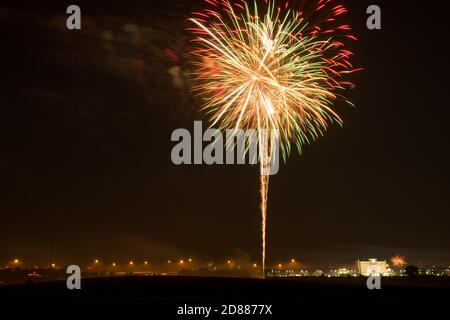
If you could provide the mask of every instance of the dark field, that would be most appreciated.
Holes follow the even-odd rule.
[[[301,314],[307,311],[314,312],[318,315],[354,314],[361,312],[376,314],[380,312],[403,315],[421,310],[430,313],[445,309],[450,295],[450,283],[448,278],[422,278],[410,279],[382,278],[382,290],[368,290],[365,283],[365,278],[339,278],[333,279],[321,278],[279,279],[261,280],[257,279],[162,276],[128,276],[122,277],[83,279],[81,290],[68,290],[64,281],[5,286],[0,288],[0,298],[3,306],[30,306],[22,310],[49,316],[56,315],[49,311],[67,307],[72,313],[83,312],[104,314],[111,313],[117,316],[123,313],[130,314],[144,312],[146,319],[203,319],[203,315],[177,316],[178,307],[189,306],[209,306],[219,311],[211,313],[208,318],[235,318],[246,319],[250,316],[222,315],[223,304],[270,304],[272,315],[263,315],[251,316],[253,319],[284,318]]]

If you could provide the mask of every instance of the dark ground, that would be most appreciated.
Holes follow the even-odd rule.
[[[384,315],[385,313],[403,315],[425,311],[429,317],[433,313],[444,309],[450,295],[450,284],[447,277],[439,278],[393,279],[382,278],[382,290],[368,290],[365,284],[365,278],[334,278],[269,279],[265,280],[253,279],[194,277],[128,276],[122,277],[87,279],[82,280],[82,290],[68,291],[64,281],[24,285],[6,286],[0,288],[0,300],[4,306],[13,306],[17,303],[28,308],[22,308],[20,312],[29,311],[51,317],[62,315],[55,310],[67,309],[72,313],[84,315],[86,313],[103,315],[110,313],[117,316],[123,313],[130,314],[138,313],[147,319],[200,319],[204,317],[184,316],[177,316],[177,307],[186,305],[191,306],[209,306],[220,311],[208,318],[231,319],[237,318],[244,319],[249,317],[220,315],[223,304],[271,304],[273,316],[255,316],[251,319],[285,319],[289,316],[300,320],[306,312],[313,312],[318,316],[344,314],[351,317],[365,311],[368,315]]]

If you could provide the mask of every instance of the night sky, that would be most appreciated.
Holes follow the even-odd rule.
[[[55,259],[60,263],[84,263],[95,257],[119,260],[148,258],[161,261],[189,256],[204,260],[234,259],[260,260],[260,213],[258,207],[258,168],[249,166],[174,166],[170,159],[172,131],[177,128],[193,129],[193,121],[204,119],[197,102],[189,92],[189,35],[186,31],[188,13],[201,5],[201,1],[166,1],[163,5],[143,0],[128,1],[77,1],[82,11],[82,31],[70,31],[65,28],[66,7],[73,2],[47,1],[0,5],[1,80],[0,157],[1,186],[0,217],[0,264],[17,256],[31,263],[49,263],[51,242],[54,238]],[[308,265],[329,266],[353,263],[355,259],[373,257],[388,258],[399,252],[417,265],[448,265],[450,254],[449,152],[448,53],[448,21],[445,10],[431,3],[415,4],[409,1],[356,1],[345,1],[350,12],[347,18],[360,40],[350,48],[355,52],[354,64],[365,69],[351,78],[357,86],[347,93],[356,109],[338,102],[335,107],[345,121],[344,128],[332,127],[322,139],[304,149],[303,155],[293,154],[270,181],[269,192],[267,257],[270,264],[295,257]],[[377,3],[382,9],[382,30],[371,31],[366,28],[366,7]],[[181,85],[177,85],[168,70],[179,67]]]

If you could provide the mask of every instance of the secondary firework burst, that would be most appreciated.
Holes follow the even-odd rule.
[[[206,0],[206,9],[193,13],[191,17],[195,58],[195,84],[193,89],[202,99],[203,107],[210,118],[211,126],[217,126],[221,129],[253,129],[258,131],[260,166],[260,188],[262,223],[262,270],[264,276],[265,260],[265,232],[269,177],[263,173],[263,164],[269,162],[275,142],[279,142],[282,158],[286,160],[295,145],[300,153],[304,145],[323,135],[331,123],[342,124],[342,120],[331,107],[337,98],[346,99],[336,92],[352,85],[344,79],[345,75],[355,71],[350,61],[352,54],[346,47],[347,40],[357,40],[350,32],[350,26],[338,22],[346,12],[346,8],[332,0],[302,1],[254,1]]]

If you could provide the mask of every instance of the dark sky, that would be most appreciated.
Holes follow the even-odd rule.
[[[170,132],[181,127],[191,129],[195,120],[204,119],[196,102],[189,93],[188,35],[185,31],[187,14],[202,2],[169,1],[157,6],[149,0],[127,1],[78,1],[82,11],[82,31],[68,31],[65,27],[65,1],[26,2],[0,5],[1,80],[0,157],[1,186],[0,217],[0,263],[17,256],[33,263],[46,263],[50,258],[50,238],[54,237],[56,259],[62,263],[83,263],[95,257],[107,259],[149,258],[154,260],[192,256],[203,259],[244,258],[259,260],[260,244],[260,216],[258,208],[258,172],[255,166],[175,166],[170,161]],[[388,258],[398,252],[414,263],[448,265],[450,254],[449,211],[449,168],[448,35],[446,12],[432,3],[417,5],[409,1],[356,1],[345,1],[350,11],[347,17],[360,40],[352,46],[356,64],[365,70],[352,78],[357,88],[347,93],[357,108],[351,109],[338,102],[336,109],[345,121],[344,128],[333,128],[318,142],[305,148],[301,157],[295,153],[270,181],[268,220],[268,261],[275,262],[295,257],[311,265],[324,266],[352,263],[356,259],[372,256]],[[382,30],[370,31],[365,27],[366,9],[369,4],[378,4],[382,10]],[[174,88],[168,69],[180,66],[184,88]]]

